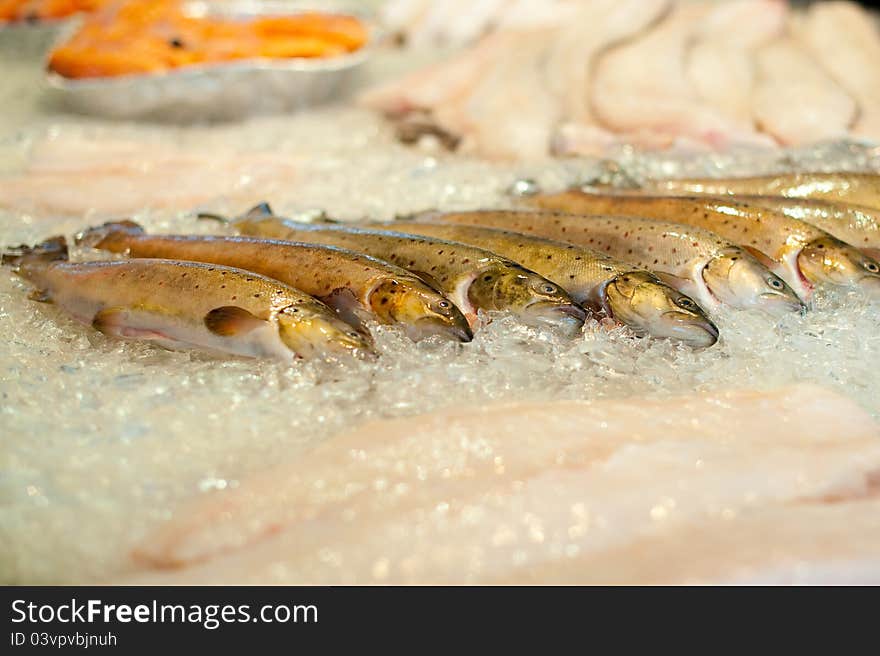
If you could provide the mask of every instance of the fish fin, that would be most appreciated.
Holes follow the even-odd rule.
[[[411,270],[410,272],[419,278],[424,282],[433,288],[437,291],[441,291],[441,287],[439,281],[432,275],[426,272],[420,271]]]
[[[204,318],[205,325],[212,333],[222,336],[233,336],[245,334],[267,323],[241,307],[233,306],[222,306],[209,311]]]
[[[686,289],[692,289],[694,284],[692,280],[675,275],[667,272],[657,271],[653,271],[654,275],[664,283],[669,286],[679,291],[682,291]]]
[[[56,236],[34,246],[21,245],[4,251],[0,257],[0,264],[13,267],[17,271],[30,264],[43,264],[55,261],[65,261],[69,259],[67,242],[64,236]]]
[[[99,226],[90,227],[74,236],[74,241],[76,245],[92,248],[100,248],[105,239],[115,233],[123,233],[129,235],[137,235],[146,233],[144,228],[137,223],[127,219],[125,220],[113,221],[105,223]]]
[[[210,220],[217,221],[222,223],[227,224],[232,222],[230,218],[219,214],[207,212],[197,212],[196,217],[200,220]]]
[[[112,306],[102,309],[95,314],[92,320],[92,327],[103,334],[108,336],[120,338],[128,338],[152,341],[168,348],[173,348],[176,341],[160,331],[157,325],[157,317],[160,313],[154,309],[147,310],[139,307]]]
[[[275,215],[267,201],[264,201],[259,203],[243,214],[241,218],[247,219],[251,219],[269,217]]]
[[[308,223],[337,225],[347,223],[343,221],[329,217],[322,209],[308,218]],[[361,219],[361,222],[368,222],[370,219],[367,217]]]
[[[760,263],[770,270],[776,272],[779,268],[779,262],[775,261],[761,251],[751,246],[746,245],[741,247],[757,259]]]
[[[92,320],[92,327],[102,333],[108,335],[119,335],[121,327],[124,325],[124,319],[127,315],[127,309],[123,307],[109,307],[101,310],[96,313]]]
[[[407,214],[396,214],[393,221],[405,221],[421,223],[433,223],[442,222],[443,212],[436,209],[427,209]]]
[[[356,328],[360,333],[369,334],[364,325],[365,321],[369,319],[370,315],[359,301],[353,291],[343,287],[335,289],[329,294],[318,299],[323,302],[334,310],[342,320]]]
[[[41,289],[34,289],[28,294],[27,298],[32,301],[36,302],[47,303],[51,303],[52,299],[47,290]]]

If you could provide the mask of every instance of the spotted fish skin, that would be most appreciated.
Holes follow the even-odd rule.
[[[392,231],[425,236],[468,244],[496,253],[540,274],[566,289],[576,301],[582,304],[595,300],[597,289],[617,275],[634,270],[632,266],[607,255],[571,244],[496,228],[415,221],[398,220],[390,223],[366,223],[358,225],[373,230]]]
[[[364,253],[395,264],[414,273],[443,293],[463,312],[473,327],[478,325],[477,310],[494,311],[511,311],[524,320],[557,325],[569,332],[577,331],[583,324],[587,315],[563,289],[541,276],[508,259],[486,250],[460,243],[415,235],[332,224],[308,224],[273,216],[247,216],[231,222],[230,226],[241,234],[337,246]]]
[[[730,196],[690,195],[652,195],[641,193],[603,193],[596,191],[573,190],[557,194],[538,194],[527,201],[539,207],[586,215],[616,215],[644,217],[664,221],[671,221],[712,231],[724,238],[749,250],[782,277],[803,298],[809,298],[815,283],[860,288],[872,296],[880,296],[880,263],[818,227],[776,211]]]
[[[221,236],[147,235],[140,226],[131,222],[115,222],[87,230],[78,237],[78,243],[136,258],[170,258],[220,264],[249,270],[281,281],[323,301],[335,309],[343,319],[358,327],[372,319],[385,324],[402,324],[407,333],[416,338],[432,335],[440,335],[467,342],[472,338],[467,322],[455,306],[441,294],[404,269],[364,254],[337,247],[249,237]]]
[[[482,211],[439,213],[425,216],[429,220],[450,223],[498,227],[580,245],[609,255],[660,275],[661,279],[693,298],[705,309],[716,310],[723,305],[741,308],[755,307],[774,313],[803,310],[803,305],[789,287],[745,250],[709,231],[691,226],[639,217],[613,216],[586,216],[547,211],[488,210]]]
[[[800,172],[746,177],[722,178],[699,178],[646,181],[643,185],[645,190],[665,193],[688,194],[718,194],[782,196],[794,198],[815,198],[855,204],[880,210],[880,174],[872,173],[830,172]]]
[[[880,210],[868,207],[821,199],[805,198],[789,198],[781,196],[768,196],[748,195],[736,196],[739,200],[782,213],[791,218],[800,220],[820,228],[837,238],[857,248],[876,260],[880,255]]]
[[[268,357],[288,360],[296,356],[308,357],[320,354],[368,352],[370,347],[363,338],[319,301],[283,283],[243,270],[222,266],[162,259],[145,259],[97,262],[46,261],[26,254],[4,255],[4,263],[16,265],[19,274],[35,286],[40,300],[53,303],[79,321],[112,336],[149,341],[170,348],[193,348],[248,357]]]
[[[430,217],[422,217],[421,221],[398,221],[382,224],[367,224],[373,229],[395,230],[466,243],[495,252],[539,273],[567,290],[577,302],[628,325],[638,334],[677,339],[705,346],[713,344],[718,334],[717,329],[696,302],[664,284],[649,272],[604,254],[569,243],[496,228],[429,221]],[[638,286],[638,295],[632,292]],[[631,293],[620,293],[625,289]]]

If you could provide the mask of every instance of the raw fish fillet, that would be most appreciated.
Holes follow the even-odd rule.
[[[645,584],[697,584],[726,583],[745,584],[854,585],[880,583],[880,559],[877,554],[880,543],[880,505],[874,487],[872,499],[840,503],[796,503],[724,514],[632,542],[624,548],[607,550],[584,557],[560,561],[526,572],[512,582],[521,583],[565,584],[570,583],[595,584],[635,581]]]
[[[628,0],[624,2],[593,0],[578,5],[579,9],[564,25],[551,28],[510,30],[489,36],[472,48],[448,61],[415,72],[403,78],[367,91],[361,98],[362,103],[392,116],[400,116],[413,111],[426,111],[439,128],[463,139],[462,148],[490,158],[501,159],[546,157],[552,148],[561,153],[600,154],[619,140],[596,124],[590,108],[589,90],[592,67],[596,55],[615,43],[637,34],[659,18],[670,7],[670,0]]]
[[[820,68],[818,63],[791,37],[775,41],[757,52],[757,79],[753,102],[754,117],[760,128],[777,138],[783,145],[795,145],[846,137],[856,118],[858,109],[854,100]]]
[[[137,562],[155,570],[133,574],[128,583],[411,582],[494,582],[524,580],[596,579],[639,583],[662,576],[649,548],[681,549],[665,580],[682,581],[700,576],[713,581],[780,576],[786,555],[803,553],[809,564],[850,566],[873,546],[880,555],[880,538],[875,502],[859,505],[850,501],[875,494],[880,465],[880,428],[854,403],[832,392],[809,386],[797,386],[769,392],[741,391],[663,399],[577,401],[493,406],[369,424],[328,442],[297,461],[241,482],[239,487],[196,500],[143,542],[136,554]],[[868,527],[849,544],[833,541],[848,525]],[[814,526],[818,547],[810,547],[810,513],[830,517],[827,526]],[[743,534],[729,534],[726,544],[718,537],[731,517],[743,522]],[[593,559],[610,563],[607,576],[572,564]],[[776,523],[778,531],[767,536],[760,528]],[[869,563],[876,577],[880,556]]]
[[[754,129],[751,107],[752,94],[754,87],[754,70],[753,51],[781,35],[785,29],[788,16],[788,4],[782,0],[736,0],[723,3],[703,21],[699,23],[695,39],[686,56],[687,76],[698,98],[735,122],[744,131]]]
[[[585,0],[445,0],[441,2],[433,0],[392,0],[384,3],[380,13],[384,26],[394,33],[404,35],[406,44],[413,47],[448,46],[467,46],[480,37],[495,30],[516,29],[532,29],[538,27],[558,26],[566,21],[583,6]]]
[[[472,150],[487,158],[496,159],[539,159],[548,155],[552,131],[561,118],[561,105],[548,88],[546,63],[555,32],[541,31],[520,34],[515,42],[510,42],[505,56],[497,58],[494,63],[481,77],[477,86],[451,106],[440,108],[437,115],[442,125],[450,127],[464,138],[463,150]]]
[[[268,197],[273,190],[285,188],[297,175],[289,157],[268,153],[247,154],[215,147],[196,153],[172,145],[137,141],[90,140],[84,137],[67,136],[40,141],[32,148],[27,168],[23,173],[0,176],[0,207],[19,210],[108,217],[151,209],[189,210],[200,204],[238,199],[243,203],[251,202],[254,197]]]
[[[668,11],[671,5],[670,0],[595,0],[588,4],[561,29],[554,36],[547,67],[548,84],[561,103],[565,122],[557,130],[553,150],[559,154],[603,155],[611,146],[620,142],[619,138],[598,125],[591,107],[590,91],[596,57],[613,45],[641,33]]]
[[[392,116],[398,116],[414,110],[434,110],[463,96],[472,88],[485,70],[506,52],[506,45],[511,38],[503,33],[489,36],[473,47],[447,60],[413,72],[370,89],[360,95],[358,103]]]
[[[880,142],[880,63],[880,23],[867,10],[852,2],[814,2],[806,13],[804,20],[798,23],[797,37],[823,68],[858,104],[860,110],[853,129],[854,135]]]
[[[707,3],[678,3],[669,15],[645,35],[614,48],[598,58],[593,78],[592,95],[593,109],[601,124],[615,132],[628,133],[652,132],[668,136],[669,140],[681,138],[719,148],[734,144],[751,144],[766,145],[767,139],[750,128],[744,128],[699,98],[688,77],[685,62],[685,55],[699,25],[720,10]]]

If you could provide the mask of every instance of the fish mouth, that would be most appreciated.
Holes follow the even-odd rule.
[[[563,304],[547,301],[532,303],[526,309],[526,316],[531,320],[543,325],[547,325],[561,329],[565,334],[573,335],[580,331],[586,321],[587,313],[585,309],[577,305],[571,304]]]
[[[695,347],[704,348],[714,345],[718,340],[720,333],[716,325],[707,318],[696,317],[690,314],[674,311],[663,313],[662,330],[652,330],[652,334],[678,340]]]
[[[765,293],[759,295],[760,303],[760,308],[773,314],[804,313],[807,309],[807,305],[798,299],[789,297],[774,293]]]
[[[469,326],[465,325],[451,324],[442,320],[430,317],[424,317],[408,325],[405,330],[408,336],[415,341],[419,341],[433,336],[437,336],[459,342],[470,342],[473,338],[473,334]]]

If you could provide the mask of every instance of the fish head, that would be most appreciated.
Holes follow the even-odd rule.
[[[798,255],[797,262],[802,273],[810,282],[825,283],[842,286],[856,287],[867,292],[873,299],[880,299],[880,263],[848,244],[830,236],[825,236],[812,241],[803,248]]]
[[[710,292],[723,303],[740,309],[755,308],[775,314],[781,314],[787,312],[803,311],[805,306],[791,287],[749,253],[739,248],[734,247],[725,249],[707,263],[702,272],[703,279]]]
[[[347,354],[362,357],[373,353],[372,346],[368,337],[340,319],[336,318],[331,311],[321,306],[313,308],[306,304],[294,304],[281,309],[277,314],[278,329],[281,340],[290,349],[302,357],[312,357],[316,355],[336,355]]]
[[[371,310],[383,323],[402,325],[409,336],[415,340],[437,335],[464,342],[471,341],[473,336],[466,318],[453,303],[428,286],[394,279],[388,279],[381,282],[369,293],[368,303]]]
[[[574,334],[580,330],[586,319],[586,312],[580,305],[576,304],[565,290],[541,276],[516,264],[501,262],[482,269],[468,288],[468,298],[476,308],[491,311],[510,311],[518,315],[524,322],[534,325],[548,325],[556,327],[568,334]]]
[[[718,340],[719,330],[694,300],[665,284],[647,271],[634,271],[621,274],[612,279],[605,288],[605,300],[614,318],[634,329],[637,334],[675,339],[696,347],[709,347]]]

